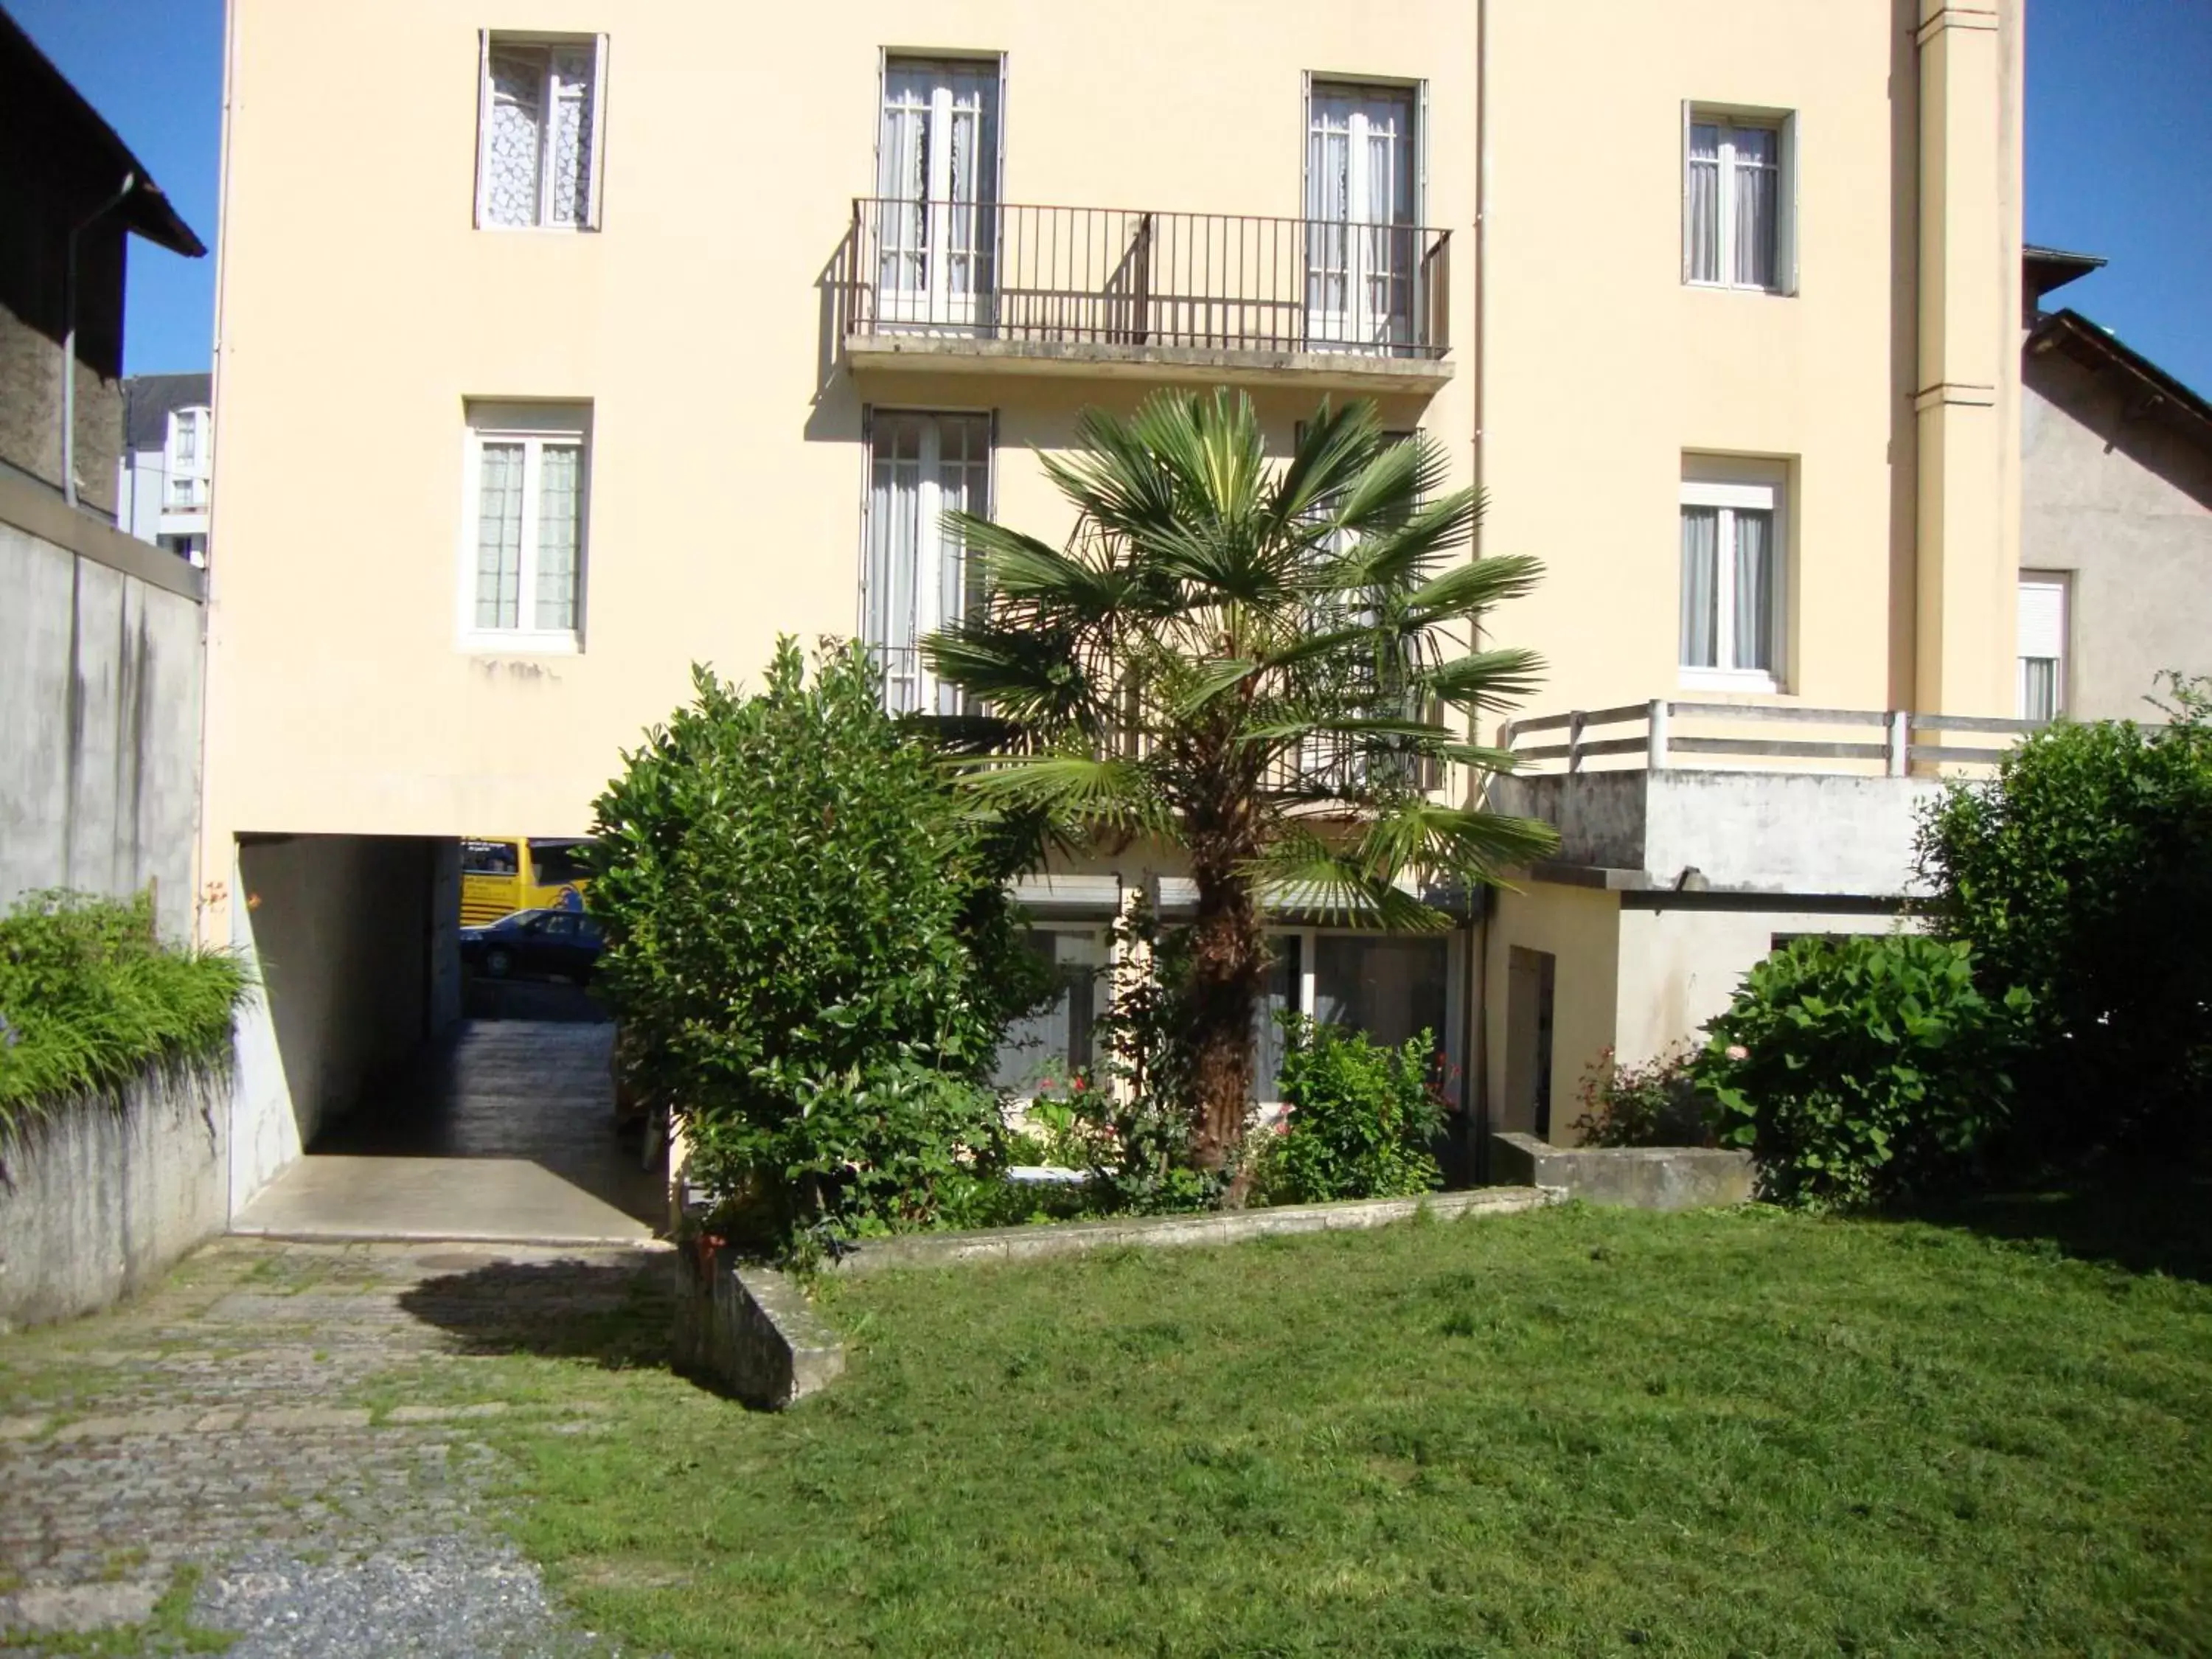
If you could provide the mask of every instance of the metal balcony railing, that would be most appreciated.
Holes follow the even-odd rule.
[[[866,198],[856,199],[837,283],[848,337],[917,334],[1038,345],[1261,352],[1333,352],[1374,357],[1436,360],[1448,351],[1449,231],[1407,225],[1097,208]]]

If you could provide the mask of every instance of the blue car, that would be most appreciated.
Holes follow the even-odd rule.
[[[573,909],[538,908],[515,912],[484,926],[459,929],[459,956],[464,966],[489,978],[558,978],[585,985],[591,979],[605,942],[597,920]]]

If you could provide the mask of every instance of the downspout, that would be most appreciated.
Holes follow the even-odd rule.
[[[126,173],[118,192],[70,228],[66,238],[63,301],[64,323],[61,466],[65,504],[73,511],[78,505],[75,466],[75,428],[77,312],[77,241],[82,232],[122,204],[136,190],[139,181],[136,173]]]
[[[1490,152],[1487,139],[1487,29],[1490,0],[1476,0],[1476,184],[1473,315],[1472,417],[1472,483],[1479,493],[1484,484],[1485,385],[1486,372],[1486,301],[1487,281],[1486,232]],[[1477,1184],[1487,1180],[1490,1120],[1487,1061],[1486,978],[1488,936],[1494,894],[1486,889],[1479,895],[1467,928],[1467,1070],[1464,1101],[1473,1131],[1469,1164],[1471,1177]],[[1481,557],[1482,526],[1477,521],[1474,556]]]

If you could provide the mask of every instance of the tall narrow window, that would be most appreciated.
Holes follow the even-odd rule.
[[[1679,659],[1686,683],[1706,683],[1743,690],[1775,690],[1781,681],[1782,605],[1784,532],[1780,484],[1686,480],[1681,489]]]
[[[973,582],[957,538],[942,522],[946,512],[989,513],[990,422],[988,416],[878,410],[872,415],[869,492],[863,584],[863,638],[884,666],[886,702],[894,713],[956,714],[960,707],[955,689],[939,684],[921,661],[919,642],[934,630],[960,620],[970,599]]]
[[[996,256],[999,149],[997,108],[1000,67],[995,60],[933,60],[893,57],[885,60],[878,149],[878,303],[885,321],[957,329],[976,328],[987,322]]]
[[[462,625],[465,644],[501,650],[573,650],[578,641],[587,502],[589,410],[574,406],[471,404],[469,412],[466,560]]]
[[[2051,720],[2065,713],[2068,621],[2067,582],[2063,574],[2024,571],[2019,579],[2017,606],[2017,649],[2019,665],[2018,717],[2033,720]]]
[[[1783,173],[1786,122],[1753,124],[1692,112],[1688,123],[1684,189],[1684,276],[1688,283],[1775,291],[1785,287],[1786,246],[1784,231],[1786,194]]]
[[[1306,167],[1307,323],[1309,336],[1318,344],[1383,346],[1410,338],[1419,203],[1414,88],[1314,82],[1310,96]]]
[[[596,228],[605,36],[534,40],[486,32],[481,38],[477,222],[480,227],[588,228]]]
[[[207,485],[211,469],[208,438],[210,427],[210,413],[204,406],[177,410],[171,414],[167,438],[167,499],[164,505],[168,511],[192,511],[207,506]]]

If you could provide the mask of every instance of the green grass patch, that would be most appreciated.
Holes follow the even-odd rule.
[[[512,1352],[463,1366],[468,1395],[611,1407],[615,1424],[594,1433],[539,1411],[470,1426],[513,1455],[508,1525],[595,1627],[645,1651],[711,1655],[2106,1654],[2212,1652],[2212,1287],[1953,1226],[1812,1219],[1763,1211],[1671,1217],[1571,1209],[1534,1216],[828,1282],[825,1310],[855,1344],[851,1371],[834,1389],[777,1417],[748,1413],[659,1369],[624,1370],[588,1355]]]
[[[191,1608],[202,1571],[195,1565],[177,1568],[146,1622],[83,1632],[9,1632],[0,1628],[0,1652],[28,1652],[64,1659],[142,1659],[143,1656],[222,1654],[237,1643],[238,1634],[198,1626],[191,1619]]]
[[[120,901],[83,895],[47,893],[27,896],[0,922],[0,1133],[69,1102],[116,1090],[156,1065],[186,1066],[218,1062],[228,1054],[233,1010],[250,982],[245,963],[229,953],[162,944],[156,933],[150,896]]]

